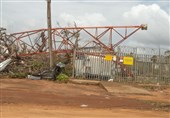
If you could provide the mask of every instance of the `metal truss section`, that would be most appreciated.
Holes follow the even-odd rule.
[[[103,50],[110,52],[114,52],[114,49],[120,44],[128,38],[139,30],[142,29],[142,30],[147,29],[146,27],[148,26],[144,25],[139,25],[137,26],[107,26],[87,27],[72,27],[56,28],[52,28],[51,32],[52,36],[53,47],[52,48],[53,52],[58,53],[70,53],[76,47],[79,49],[82,49],[88,47],[95,47],[93,46],[99,47]],[[48,37],[47,33],[48,29],[39,29],[37,30],[27,31],[10,34],[14,41],[14,43],[18,48],[18,54],[22,56],[23,55],[30,55],[34,54],[47,53],[48,51],[48,44],[47,46]],[[76,39],[78,41],[77,46],[75,46]]]

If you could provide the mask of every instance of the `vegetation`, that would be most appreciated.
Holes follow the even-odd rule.
[[[57,81],[62,82],[66,82],[64,83],[68,82],[69,78],[66,74],[60,73],[56,78]]]
[[[26,73],[18,72],[17,73],[13,73],[9,74],[9,77],[12,78],[17,78],[21,79],[26,77],[28,75]]]

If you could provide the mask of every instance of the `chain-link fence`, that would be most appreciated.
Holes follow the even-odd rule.
[[[74,69],[74,75],[76,78],[80,78],[96,80],[116,81],[121,82],[132,82],[149,83],[153,83],[168,84],[170,81],[170,51],[165,49],[140,48],[136,48],[124,46],[120,46],[115,49],[115,53],[113,54],[110,53],[105,51],[98,47],[91,47],[77,50],[76,55]]]

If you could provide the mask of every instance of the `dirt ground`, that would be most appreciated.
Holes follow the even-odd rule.
[[[1,100],[0,107],[0,118],[114,118],[112,117],[119,118],[170,118],[170,112],[166,110],[162,110],[159,106],[156,106],[152,103],[147,100],[155,102],[164,103],[169,108],[169,98],[170,93],[169,88],[158,91],[154,91],[150,93],[153,95],[137,95],[111,94],[107,92],[107,91],[96,85],[81,85],[68,83],[66,84],[43,80],[14,79],[0,79],[0,102]]]

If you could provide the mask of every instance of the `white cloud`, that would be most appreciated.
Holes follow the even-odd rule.
[[[104,3],[98,2],[93,3],[89,2],[84,3],[80,2],[52,2],[52,26],[57,28],[57,22],[59,22],[62,27],[67,27],[69,23],[72,27],[75,21],[78,26],[98,26],[115,25],[113,26],[120,25],[139,25],[143,23],[148,25],[148,31],[139,31],[133,35],[126,41],[125,40],[125,45],[140,46],[138,45],[148,47],[153,45],[157,47],[160,45],[165,47],[169,47],[169,31],[170,17],[166,9],[169,9],[168,2],[144,2],[135,1],[133,2],[102,2]],[[4,27],[6,27],[9,31],[14,32],[18,32],[28,30],[32,30],[42,28],[47,28],[46,13],[46,2],[41,3],[37,2],[33,3],[29,2],[30,3],[17,3],[9,2],[7,3],[3,3],[3,16],[2,18]],[[117,39],[114,33],[113,38],[113,42],[116,43]],[[156,3],[158,4],[151,4]]]
[[[146,32],[142,31],[138,32],[138,34],[133,37],[133,38],[136,43],[136,44],[143,45],[148,45],[152,46],[153,45],[157,47],[159,46],[164,47],[170,47],[169,40],[170,40],[169,29],[170,19],[169,21],[170,16],[156,4],[151,4],[153,5],[147,5],[149,6],[144,5],[140,5],[132,7],[130,11],[125,12],[123,15],[124,19],[127,19],[124,21],[128,24],[139,24],[144,23],[148,24],[148,29]],[[131,39],[131,42],[127,42],[130,44],[132,41]],[[134,45],[134,42],[133,43]]]
[[[85,13],[81,15],[76,16],[71,14],[66,13],[62,13],[59,17],[60,19],[60,23],[63,24],[72,24],[70,25],[74,24],[74,22],[79,26],[96,26],[101,25],[107,21],[103,14],[97,13]]]

